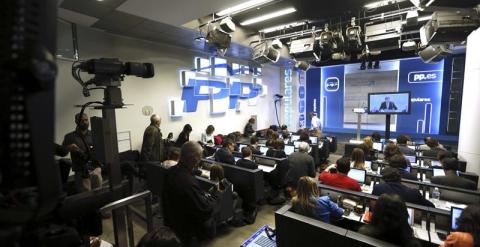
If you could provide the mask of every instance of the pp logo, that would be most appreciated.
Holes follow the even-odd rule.
[[[305,110],[305,101],[304,100],[300,100],[299,103],[299,112],[304,112]]]
[[[336,77],[328,77],[324,82],[325,86],[325,90],[329,92],[334,92],[339,90],[339,86],[340,82],[338,78]]]
[[[443,71],[439,70],[440,71],[413,71],[408,74],[408,82],[411,83],[430,83],[441,82],[443,78]]]

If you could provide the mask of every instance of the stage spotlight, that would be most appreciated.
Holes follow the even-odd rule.
[[[377,59],[374,63],[374,69],[379,69],[380,67],[380,61],[378,60]]]
[[[276,40],[273,40],[271,46],[275,49],[281,49],[283,46],[282,42],[278,39],[274,39]]]
[[[228,34],[233,33],[235,30],[236,26],[234,22],[233,22],[231,17],[227,17],[227,18],[222,19],[219,25],[220,30]]]
[[[280,52],[267,44],[266,42],[261,42],[263,43],[258,44],[254,47],[253,48],[253,52],[252,59],[259,63],[263,64],[266,63],[275,63],[279,60],[280,56]]]
[[[402,45],[402,51],[412,51],[416,50],[417,46],[416,42],[412,40],[411,40],[404,42]]]
[[[440,62],[443,59],[447,56],[453,52],[449,49],[448,45],[431,45],[420,51],[419,50],[418,54],[425,63],[429,63],[432,64]]]
[[[207,43],[222,51],[223,52],[230,46],[231,40],[231,36],[228,34],[216,28],[213,28],[215,29],[207,33],[206,40]]]
[[[367,67],[368,69],[372,69],[372,65],[373,65],[371,60],[368,61],[368,66]]]

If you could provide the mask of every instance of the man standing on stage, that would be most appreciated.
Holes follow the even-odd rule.
[[[310,111],[309,116],[311,119],[311,128],[309,129],[316,130],[321,130],[321,124],[320,120],[317,116],[316,114],[317,113],[311,112]]]
[[[155,114],[150,117],[150,125],[146,129],[144,133],[142,146],[141,153],[141,161],[163,161],[163,154],[164,150],[162,139],[162,134],[160,129],[161,119],[158,115]]]

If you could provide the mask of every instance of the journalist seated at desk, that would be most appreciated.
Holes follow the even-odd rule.
[[[380,196],[383,194],[397,194],[406,202],[431,207],[435,207],[433,203],[427,200],[422,196],[418,190],[410,188],[402,184],[401,183],[401,176],[400,172],[397,168],[387,167],[383,169],[383,173],[382,177],[384,182],[374,185],[372,193],[374,195]]]
[[[457,175],[458,167],[458,160],[454,158],[446,158],[441,161],[445,174],[444,176],[435,176],[431,177],[431,183],[460,188],[472,190],[478,189],[474,182],[462,177]]]
[[[416,176],[413,175],[405,169],[410,166],[410,162],[401,154],[396,154],[391,157],[388,166],[398,169],[403,179],[414,180],[418,180]],[[383,175],[383,170],[382,173]]]
[[[331,201],[329,196],[320,196],[319,189],[314,179],[305,175],[298,180],[297,191],[297,195],[292,198],[292,210],[297,213],[310,217],[317,219],[326,223],[330,223],[331,219],[341,219],[344,212],[344,210],[338,206],[335,202]]]
[[[363,226],[359,229],[359,233],[366,235],[401,246],[412,247],[419,247],[422,245],[414,237],[413,229],[409,225],[407,208],[405,203],[400,196],[393,194],[384,194],[377,200],[374,208],[372,218],[370,224]]]
[[[398,135],[396,139],[397,141],[397,145],[401,153],[405,155],[412,156],[416,155],[415,150],[410,148],[407,145],[408,140],[409,142],[409,138],[405,135]]]
[[[328,167],[320,174],[318,179],[323,183],[327,185],[333,186],[338,188],[356,191],[361,191],[361,188],[358,182],[347,175],[350,170],[350,160],[347,158],[342,158],[336,161],[336,166],[333,164]]]
[[[252,152],[250,148],[248,147],[243,147],[241,151],[242,155],[242,159],[239,159],[236,163],[237,166],[245,168],[255,170],[253,169],[258,169],[258,165],[253,161],[252,156]]]
[[[457,227],[455,230],[448,235],[445,241],[440,247],[475,247],[480,246],[480,205],[471,205],[466,208],[463,211],[456,223]]]
[[[298,151],[291,154],[288,158],[289,169],[287,177],[288,183],[290,185],[294,188],[297,186],[297,182],[300,177],[307,176],[314,178],[315,176],[315,166],[313,158],[308,154],[310,147],[308,143],[304,142],[300,142]]]
[[[186,246],[195,246],[200,240],[215,236],[214,208],[217,204],[217,195],[208,193],[202,190],[197,180],[192,173],[195,166],[197,166],[201,160],[202,152],[201,146],[195,142],[186,142],[181,149],[179,163],[168,170],[165,180],[165,191],[163,195],[165,221],[166,225],[172,228],[173,230]]]
[[[235,149],[235,145],[231,138],[227,138],[223,140],[222,147],[216,151],[214,155],[215,161],[228,164],[234,165],[235,161],[234,157],[232,153]]]
[[[250,139],[250,145],[247,146],[249,147],[253,154],[258,155],[263,155],[263,154],[260,150],[260,148],[258,144],[258,138],[256,136],[252,136]]]

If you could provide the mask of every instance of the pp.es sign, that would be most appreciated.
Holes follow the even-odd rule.
[[[435,71],[413,71],[408,74],[408,82],[411,83],[431,83],[442,82],[443,72],[442,70],[437,70]]]

